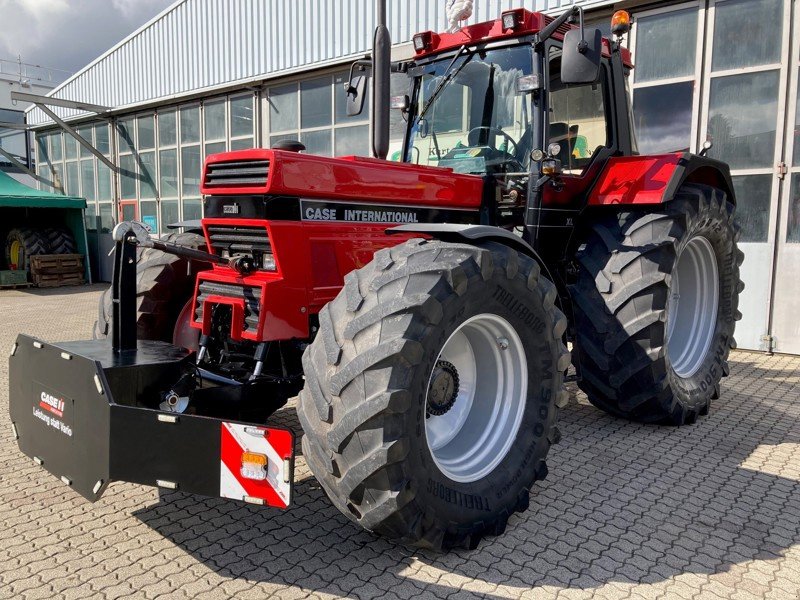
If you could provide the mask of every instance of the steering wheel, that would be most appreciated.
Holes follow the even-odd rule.
[[[494,133],[499,134],[508,142],[512,143],[514,152],[511,152],[509,148],[505,149],[505,153],[512,156],[515,156],[517,152],[518,146],[517,142],[509,135],[501,129],[496,127],[490,126],[478,126],[469,130],[467,137],[468,141],[472,133],[478,131],[483,130],[487,130]]]

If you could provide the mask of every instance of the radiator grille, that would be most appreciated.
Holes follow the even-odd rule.
[[[244,319],[244,331],[256,332],[258,325],[260,310],[261,288],[257,287],[226,284],[208,281],[200,281],[195,308],[195,318],[198,323],[203,323],[203,303],[210,296],[222,296],[228,298],[241,298],[245,300]]]
[[[249,160],[247,161],[236,161],[213,163],[208,164],[205,176],[205,187],[223,188],[228,187],[266,187],[269,170],[269,160]]]
[[[257,226],[209,225],[207,229],[212,253],[222,255],[223,250],[227,250],[229,255],[240,254],[248,254],[253,256],[257,253],[271,253],[271,247],[266,228]]]

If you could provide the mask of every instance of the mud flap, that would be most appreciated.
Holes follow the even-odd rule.
[[[139,341],[138,351],[115,355],[107,341],[66,342],[54,345],[21,334],[14,345],[9,365],[11,419],[20,450],[91,502],[99,499],[110,481],[125,481],[215,497],[223,497],[283,508],[291,503],[294,462],[294,436],[291,430],[193,414],[167,413],[157,410],[161,396],[180,376],[190,358],[185,351],[163,342]]]

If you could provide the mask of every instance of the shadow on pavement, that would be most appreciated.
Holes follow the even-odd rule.
[[[507,586],[517,593],[542,586],[591,590],[608,583],[658,583],[688,572],[704,575],[727,572],[732,566],[757,559],[779,560],[787,549],[800,542],[800,447],[779,445],[800,443],[800,394],[788,379],[795,371],[759,371],[760,381],[739,374],[754,370],[746,353],[731,356],[732,373],[709,416],[682,428],[639,425],[610,417],[582,401],[561,412],[562,442],[550,451],[548,480],[534,488],[529,510],[512,518],[504,535],[484,540],[477,550],[438,555],[406,548],[361,530],[333,507],[307,469],[298,471],[294,506],[283,512],[176,493],[164,494],[158,504],[134,513],[139,519],[222,576],[298,586],[310,591],[347,594],[366,585],[381,597],[387,589],[404,598],[425,593],[442,598],[462,590],[490,597],[508,596]],[[300,430],[292,410],[283,409],[284,424]]]

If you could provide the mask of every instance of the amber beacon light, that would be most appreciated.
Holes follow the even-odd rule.
[[[611,21],[611,30],[613,34],[619,37],[624,35],[630,31],[631,25],[631,16],[626,10],[618,10],[613,15]]]

